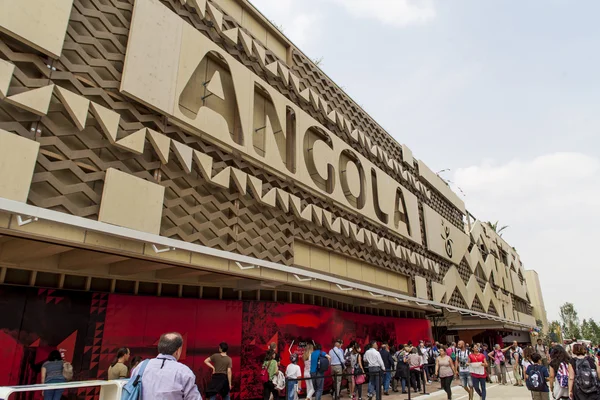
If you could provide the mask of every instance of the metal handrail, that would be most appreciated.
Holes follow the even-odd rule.
[[[16,386],[4,386],[0,387],[0,400],[7,400],[13,393],[26,392],[30,392],[61,389],[74,389],[90,387],[100,387],[100,391],[99,400],[120,400],[123,386],[129,381],[125,379],[123,380],[112,380],[104,381],[98,380],[80,381],[57,383],[40,384]]]

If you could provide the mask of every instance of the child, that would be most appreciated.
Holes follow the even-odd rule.
[[[526,384],[532,395],[532,400],[549,400],[549,388],[547,383],[549,379],[549,372],[547,368],[542,365],[542,359],[541,355],[537,353],[532,353],[531,358],[532,364],[528,366],[525,375]]]
[[[287,380],[287,400],[298,400],[298,383],[297,379],[301,378],[302,375],[300,367],[297,364],[298,359],[298,355],[294,353],[290,357],[290,364],[287,366],[285,375]]]

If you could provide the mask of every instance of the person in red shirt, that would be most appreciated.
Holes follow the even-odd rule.
[[[486,372],[488,365],[486,358],[481,352],[481,348],[480,344],[475,344],[473,347],[473,352],[469,356],[469,371],[470,369],[474,389],[481,398],[481,400],[486,400],[486,379],[487,375]]]

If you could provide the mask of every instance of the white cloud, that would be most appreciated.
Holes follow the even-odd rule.
[[[322,33],[322,26],[330,17],[343,22],[338,12],[341,5],[352,17],[372,19],[387,25],[398,27],[416,24],[424,24],[434,19],[436,15],[433,0],[329,0],[329,4],[333,4],[337,7],[325,7],[324,0],[251,0],[252,4],[272,22],[283,30],[284,34],[301,50],[310,52],[312,46],[316,45],[318,40]]]
[[[252,4],[267,18],[273,23],[282,29],[283,33],[301,50],[310,45],[312,41],[318,37],[320,33],[319,24],[322,18],[318,7],[308,6],[302,2],[291,0],[251,0]]]
[[[499,220],[501,225],[510,225],[503,236],[519,253],[526,269],[535,269],[539,273],[549,318],[558,319],[558,307],[565,302],[573,302],[581,317],[600,319],[600,308],[589,299],[597,292],[597,284],[600,280],[600,266],[598,262],[598,247],[600,219],[600,158],[578,153],[552,153],[529,160],[513,160],[500,165],[488,160],[480,165],[458,169],[454,175],[454,183],[468,195],[465,199],[468,210],[481,220]]]
[[[284,32],[296,46],[302,50],[309,45],[312,40],[318,36],[317,32],[320,16],[313,14],[301,13],[294,16],[291,21],[290,26],[285,28]]]
[[[434,19],[436,15],[436,11],[432,0],[333,0],[337,3],[343,6],[353,16],[359,18],[369,18],[377,20],[384,24],[400,27],[409,25],[426,23]]]

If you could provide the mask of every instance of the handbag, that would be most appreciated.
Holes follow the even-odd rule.
[[[356,385],[361,385],[365,383],[365,375],[361,373],[361,374],[355,376],[354,379]]]
[[[270,362],[264,365],[260,373],[259,380],[262,383],[266,383],[270,381],[268,369],[268,367],[272,361],[270,361]]]

